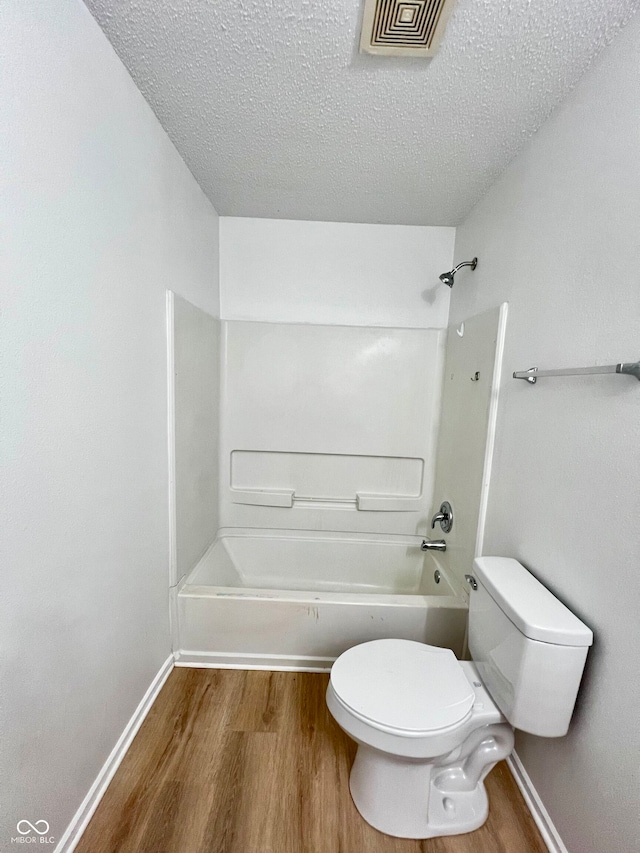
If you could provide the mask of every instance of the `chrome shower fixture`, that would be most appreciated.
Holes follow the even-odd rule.
[[[472,270],[475,270],[478,260],[476,256],[472,261],[465,262],[461,262],[450,271],[442,273],[439,277],[440,280],[449,287],[452,288],[454,283],[454,278],[457,271],[461,268],[467,266],[471,267]]]

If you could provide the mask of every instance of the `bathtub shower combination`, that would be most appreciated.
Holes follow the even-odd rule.
[[[177,596],[179,635],[179,662],[234,666],[328,670],[336,657],[354,645],[372,639],[399,637],[451,648],[458,654],[462,652],[467,612],[465,600],[455,594],[441,567],[420,549],[421,538],[413,536],[360,535],[312,532],[223,529],[206,555],[187,578]]]
[[[201,311],[175,302],[174,348],[175,412],[176,553],[172,595],[174,649],[180,665],[325,671],[344,650],[373,639],[400,638],[450,648],[458,655],[464,654],[467,608],[463,572],[474,556],[487,433],[487,414],[493,381],[499,311],[466,322],[464,335],[438,330],[324,326],[222,321],[217,328],[200,320]],[[447,553],[421,551],[433,512],[445,498],[460,508],[460,517],[447,537]],[[460,457],[469,474],[458,485],[449,473],[452,452],[435,455],[441,410],[449,440],[464,445]],[[205,375],[193,378],[193,371],[202,369],[202,353],[219,361],[209,369],[219,377],[219,405],[203,404],[201,388],[214,386]],[[456,414],[456,395],[471,396],[470,417],[462,424]],[[208,458],[215,452],[216,464],[200,470],[197,456],[206,450]],[[472,428],[474,406],[480,414],[481,429]],[[216,407],[220,421],[210,422]],[[213,430],[218,444],[212,451]]]

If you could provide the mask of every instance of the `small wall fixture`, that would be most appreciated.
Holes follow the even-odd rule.
[[[457,271],[463,267],[469,266],[474,271],[478,263],[478,259],[476,256],[472,261],[462,262],[457,265],[450,271],[442,273],[439,277],[440,281],[447,285],[448,287],[452,288],[454,283],[454,278]]]

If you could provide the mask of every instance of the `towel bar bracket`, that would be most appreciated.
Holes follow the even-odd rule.
[[[621,363],[609,365],[575,368],[540,370],[535,366],[526,371],[517,371],[513,373],[513,378],[526,380],[530,384],[536,384],[537,380],[543,377],[585,375],[614,374],[623,374],[633,376],[640,381],[640,361],[635,362]]]

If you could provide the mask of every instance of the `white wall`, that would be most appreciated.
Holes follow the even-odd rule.
[[[170,649],[168,618],[168,512],[165,290],[170,287],[213,314],[218,310],[216,216],[81,0],[6,0],[0,6],[3,69],[0,96],[0,218],[2,301],[2,487],[1,722],[3,751],[0,846],[7,850],[18,820],[47,820],[58,840]]]
[[[449,289],[439,284],[438,275],[452,266],[455,228],[445,227],[399,226],[220,217],[221,316],[225,319],[252,320],[279,322],[434,328],[446,328],[449,308]]]
[[[508,299],[510,304],[494,470],[489,499],[485,552],[517,557],[570,606],[596,633],[571,730],[561,741],[518,736],[517,751],[571,853],[635,853],[640,847],[640,782],[638,778],[640,689],[636,671],[640,652],[638,567],[640,563],[640,382],[623,376],[542,379],[534,386],[511,379],[511,371],[535,366],[553,368],[636,360],[640,355],[640,75],[640,17],[636,17],[608,48],[572,94],[457,231],[456,257],[479,255],[477,272],[455,284],[452,303],[453,322]]]
[[[171,414],[170,435],[171,471],[171,522],[172,548],[171,585],[175,584],[192,569],[214,540],[219,525],[218,492],[220,397],[220,321],[170,291],[167,298],[170,317],[169,344],[172,375],[170,379]]]

